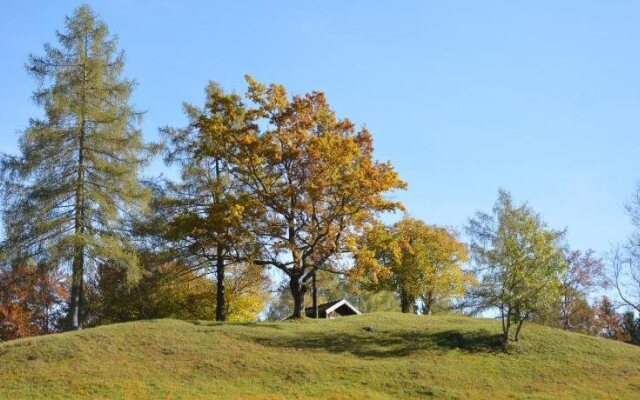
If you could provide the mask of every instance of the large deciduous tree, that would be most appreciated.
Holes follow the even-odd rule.
[[[365,128],[357,129],[350,120],[337,118],[322,92],[315,92],[289,97],[282,86],[273,84],[268,87],[247,76],[249,88],[247,94],[248,101],[244,134],[235,136],[230,156],[233,165],[232,172],[250,196],[260,218],[251,223],[250,231],[261,255],[253,261],[259,265],[275,267],[287,275],[294,302],[293,318],[303,318],[305,309],[304,300],[308,280],[319,268],[335,272],[344,267],[340,261],[341,254],[354,250],[355,237],[382,212],[397,210],[400,204],[385,197],[388,192],[406,187],[389,162],[383,163],[374,160],[372,135]]]
[[[88,263],[106,261],[133,271],[137,263],[134,249],[129,241],[126,222],[131,213],[141,209],[148,196],[138,183],[138,171],[147,158],[147,149],[136,126],[141,116],[128,102],[134,83],[122,77],[125,62],[124,53],[118,50],[115,38],[111,36],[105,23],[98,19],[89,6],[80,6],[65,22],[65,29],[57,34],[58,47],[46,43],[44,56],[31,56],[27,66],[29,72],[37,79],[38,87],[33,96],[35,103],[43,108],[44,114],[42,118],[32,120],[20,140],[20,156],[5,156],[2,163],[3,186],[6,203],[4,214],[6,237],[4,246],[10,260],[33,258],[53,264],[71,264],[71,295],[69,307],[69,328],[80,329],[82,325],[82,303],[84,279]]]
[[[480,298],[484,306],[498,309],[502,320],[503,336],[503,345],[507,347],[512,326],[516,327],[514,339],[518,340],[523,323],[537,314],[546,311],[558,297],[560,284],[559,277],[567,266],[559,242],[563,236],[563,232],[551,230],[531,208],[526,205],[515,206],[508,192],[501,190],[497,201],[491,213],[478,212],[475,217],[469,220],[467,230],[470,235],[472,257],[475,262],[480,280],[476,293]]]

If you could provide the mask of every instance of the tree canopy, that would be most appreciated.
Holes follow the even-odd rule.
[[[480,280],[476,293],[484,306],[497,307],[502,320],[503,340],[505,347],[510,339],[511,326],[516,325],[515,339],[518,340],[521,327],[525,321],[531,318],[537,313],[543,312],[559,297],[559,276],[566,268],[566,263],[561,250],[561,240],[565,232],[551,230],[534,211],[525,204],[516,206],[508,192],[501,190],[491,213],[478,212],[475,217],[469,220],[467,230],[471,237],[471,250]]]
[[[3,246],[9,260],[29,259],[44,260],[51,264],[71,263],[72,276],[69,323],[74,330],[82,326],[82,302],[84,277],[88,263],[108,261],[133,272],[137,265],[136,252],[131,243],[127,222],[130,215],[143,209],[149,194],[140,184],[138,173],[150,154],[137,127],[141,115],[128,104],[135,83],[122,77],[124,66],[124,53],[118,50],[115,38],[111,37],[105,23],[99,20],[88,6],[81,6],[65,22],[65,29],[57,33],[58,47],[46,43],[44,56],[30,56],[27,68],[39,83],[32,99],[45,110],[43,119],[32,119],[20,139],[20,156],[4,156],[1,165],[5,203],[3,215],[6,239]]]
[[[471,242],[465,244],[453,228],[431,225],[417,218],[386,219],[385,214],[405,210],[394,194],[408,187],[390,162],[376,159],[372,132],[337,114],[321,90],[291,95],[281,84],[264,84],[245,74],[246,91],[240,95],[211,82],[206,86],[204,105],[183,104],[186,124],[161,127],[162,144],[145,144],[139,128],[142,114],[130,104],[135,82],[124,77],[125,57],[109,27],[85,4],[68,17],[54,44],[45,44],[43,55],[30,55],[26,69],[37,80],[33,98],[43,116],[31,119],[20,136],[18,154],[0,156],[0,187],[4,233],[0,249],[0,340],[62,329],[63,315],[68,321],[66,329],[135,319],[172,317],[188,319],[247,320],[305,316],[305,299],[312,293],[312,303],[345,297],[364,310],[398,309],[427,315],[438,311],[498,310],[502,321],[504,346],[518,337],[525,320],[637,343],[640,338],[640,228],[614,254],[612,281],[623,303],[615,304],[607,298],[594,305],[591,292],[608,284],[604,276],[605,264],[593,251],[572,251],[564,240],[564,231],[552,230],[528,204],[516,205],[508,192],[501,190],[492,211],[476,213],[465,226]],[[144,168],[162,150],[168,175],[142,178]],[[640,227],[640,188],[627,208],[636,228]],[[618,315],[616,305],[628,312]]]
[[[382,289],[387,288],[395,291],[400,298],[402,312],[412,312],[418,299],[421,303],[424,314],[430,314],[437,305],[446,308],[454,298],[464,296],[469,286],[475,284],[475,278],[463,270],[463,265],[468,259],[467,247],[448,229],[427,224],[420,220],[407,217],[391,226],[377,225],[368,230],[357,261],[356,274],[366,274],[374,285]]]
[[[349,119],[338,119],[320,91],[289,97],[283,86],[274,84],[267,86],[247,76],[248,85],[244,132],[233,136],[228,157],[233,175],[243,186],[257,214],[257,218],[251,219],[249,229],[257,246],[258,256],[253,260],[255,264],[277,268],[287,276],[294,301],[293,315],[300,319],[304,314],[304,297],[307,280],[319,269],[337,272],[342,269],[340,262],[342,255],[353,251],[357,235],[369,224],[373,223],[379,213],[399,209],[401,204],[386,197],[389,192],[407,187],[390,164],[376,161],[373,155],[373,139],[366,128],[357,129]]]

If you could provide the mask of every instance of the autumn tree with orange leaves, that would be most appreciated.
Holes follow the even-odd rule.
[[[258,255],[251,261],[257,265],[277,268],[287,276],[294,301],[293,318],[303,318],[305,309],[304,296],[307,291],[310,277],[318,270],[341,272],[347,267],[343,256],[355,250],[355,238],[382,213],[399,209],[401,204],[386,197],[389,192],[407,187],[389,162],[378,162],[373,157],[373,138],[366,128],[357,129],[350,120],[337,118],[322,92],[313,92],[290,97],[283,86],[272,84],[267,86],[247,76],[248,87],[242,131],[226,139],[234,142],[224,147],[229,150],[226,155],[231,174],[239,181],[250,198],[253,212],[259,218],[252,218],[249,227]]]
[[[0,341],[35,335],[48,333],[57,328],[60,324],[63,314],[64,300],[68,295],[68,288],[65,281],[65,276],[57,269],[42,265],[36,265],[28,263],[19,263],[12,267],[8,266],[5,270],[0,270]]]

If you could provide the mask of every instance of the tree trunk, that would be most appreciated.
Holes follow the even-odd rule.
[[[413,304],[412,305],[412,300],[405,291],[401,289],[401,309],[403,313],[411,313]]]
[[[426,315],[432,315],[433,300],[433,296],[432,293],[427,294],[429,295],[423,297],[423,314]]]
[[[530,314],[529,313],[525,313],[525,315],[519,319],[515,334],[515,341],[518,341],[519,339],[519,334],[524,323],[529,317]]]
[[[226,321],[226,315],[225,286],[224,282],[225,274],[225,263],[223,257],[223,252],[221,246],[217,246],[216,253],[216,281],[217,289],[216,296],[217,294],[216,303],[216,321]]]
[[[86,85],[87,75],[86,66],[83,67],[82,91],[80,101],[81,106],[80,119],[80,131],[78,149],[77,179],[75,188],[74,229],[75,240],[78,241],[80,235],[84,235],[85,231],[85,194],[84,190],[85,168],[84,151],[86,131]],[[84,257],[85,249],[83,244],[76,244],[74,250],[74,255],[72,265],[72,280],[69,323],[69,330],[80,330],[82,327],[82,308],[84,276]],[[85,60],[88,54],[88,41],[87,36],[85,33],[84,44],[84,52]]]
[[[305,309],[304,302],[305,290],[305,286],[301,282],[299,276],[290,276],[290,287],[294,302],[294,307],[292,315],[292,318],[297,319],[301,319],[305,318]]]
[[[508,306],[506,316],[503,307],[501,308],[502,322],[503,333],[502,342],[502,348],[505,352],[508,346],[510,329],[511,323],[511,308]]]
[[[43,309],[44,316],[43,321],[43,325],[41,328],[43,333],[48,334],[49,332],[50,307],[51,305],[50,298],[51,290],[49,286],[51,282],[48,269],[47,269],[44,276],[44,282],[41,288],[41,302],[39,302],[43,305],[44,311]],[[44,293],[44,297],[42,297],[42,293]]]
[[[568,297],[568,295],[565,290],[563,306],[562,314],[563,324],[563,328],[568,331],[570,330],[570,303]]]
[[[76,253],[74,257],[72,268],[72,273],[71,296],[69,316],[69,330],[79,330],[82,328],[81,319],[81,312],[83,292],[83,285],[84,259],[81,246],[76,246]]]
[[[523,319],[519,321],[517,326],[516,329],[514,340],[517,341],[519,340],[519,334],[521,330],[523,323],[524,323],[524,319]]]
[[[317,295],[317,290],[316,271],[314,271],[312,277],[312,297],[313,317],[317,319],[318,318],[319,318]]]
[[[69,325],[69,330],[80,330],[82,327],[82,303],[83,295],[85,251],[83,244],[76,244],[74,250],[74,255],[72,263],[72,277]],[[74,233],[76,236],[75,240],[80,240],[79,236],[85,235],[85,215],[84,178],[84,134],[85,124],[83,120],[81,127],[81,133],[78,154],[78,176],[75,191],[75,202]]]
[[[45,334],[48,334],[49,332],[49,328],[50,322],[49,324],[50,314],[50,308],[48,304],[45,306],[44,317],[44,318],[42,330]]]

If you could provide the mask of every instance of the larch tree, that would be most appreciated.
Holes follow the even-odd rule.
[[[498,309],[502,320],[503,344],[506,347],[510,339],[511,328],[515,326],[514,340],[518,340],[523,323],[538,313],[545,312],[558,297],[560,285],[559,278],[567,266],[560,245],[564,232],[551,230],[531,208],[526,205],[515,206],[509,193],[501,190],[497,201],[491,213],[478,212],[475,217],[469,220],[467,230],[472,240],[470,245],[472,258],[475,262],[480,282],[475,292],[479,296],[486,307]]]
[[[151,223],[151,230],[158,234],[172,255],[198,274],[214,274],[216,282],[216,320],[221,321],[226,319],[229,307],[226,303],[225,282],[228,266],[233,264],[235,273],[245,269],[247,274],[253,267],[247,254],[251,252],[250,232],[246,229],[250,207],[242,186],[230,171],[233,166],[227,156],[231,151],[228,147],[233,144],[235,135],[243,133],[245,108],[239,95],[226,93],[216,84],[210,83],[206,90],[207,100],[203,110],[189,104],[183,106],[190,122],[186,128],[165,128],[161,130],[167,142],[166,162],[170,165],[176,165],[180,168],[181,178],[179,182],[167,182],[154,201],[156,214]]]
[[[58,47],[46,43],[43,56],[31,56],[26,67],[39,84],[32,98],[45,111],[42,118],[32,120],[20,139],[20,156],[4,156],[2,161],[3,185],[6,206],[3,213],[6,233],[4,248],[9,260],[24,259],[46,260],[53,265],[69,265],[71,270],[71,294],[69,304],[69,329],[80,329],[82,325],[83,286],[89,263],[106,261],[134,272],[137,263],[135,250],[128,238],[128,222],[131,215],[143,209],[149,194],[139,183],[139,171],[148,158],[150,148],[144,144],[137,125],[142,115],[128,103],[135,83],[122,77],[125,61],[124,53],[118,50],[116,40],[88,6],[80,6],[65,22],[65,29],[57,34]]]
[[[303,318],[305,311],[304,299],[309,280],[318,269],[338,272],[347,267],[342,256],[354,250],[355,239],[367,225],[373,222],[379,213],[398,209],[400,204],[385,197],[390,191],[406,187],[389,162],[382,163],[374,160],[372,135],[364,128],[357,130],[350,120],[337,118],[322,92],[315,92],[289,97],[282,86],[273,84],[268,87],[247,76],[249,88],[244,134],[236,136],[230,157],[234,166],[231,171],[249,193],[259,217],[251,225],[252,238],[258,246],[259,256],[254,259],[254,264],[277,268],[287,276],[294,303],[293,318]]]

